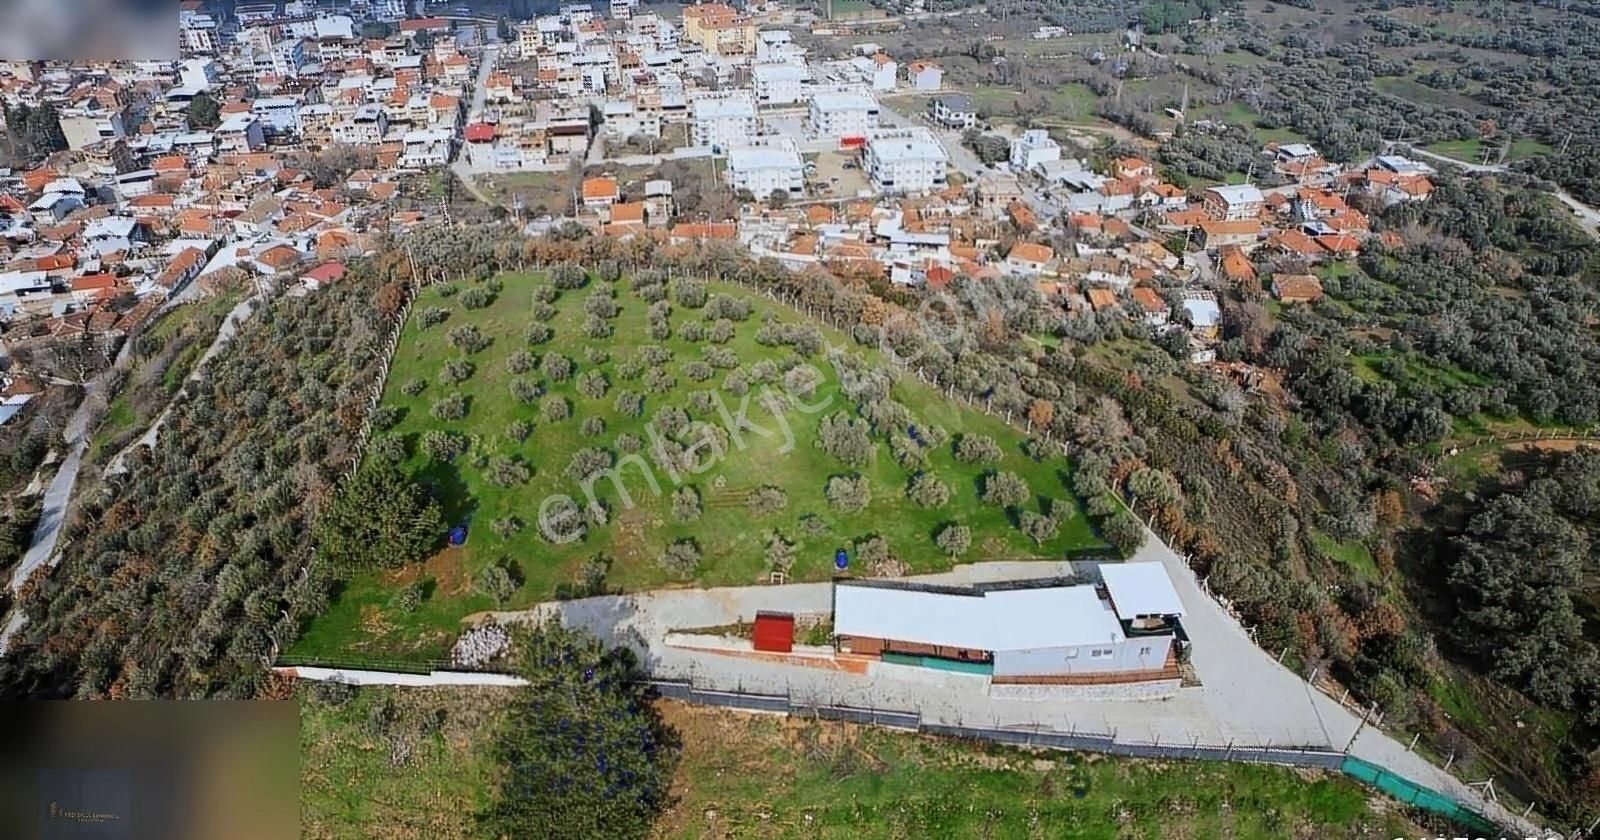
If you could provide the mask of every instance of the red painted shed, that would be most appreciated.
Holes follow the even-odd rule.
[[[781,652],[787,653],[792,650],[794,627],[794,618],[792,614],[762,611],[757,613],[754,626],[754,648],[758,651]]]

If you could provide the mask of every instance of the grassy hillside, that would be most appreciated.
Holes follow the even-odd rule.
[[[749,317],[731,322],[731,337],[718,344],[708,310],[672,302],[670,338],[651,339],[647,303],[623,282],[563,291],[546,305],[534,302],[536,290],[555,291],[545,276],[509,276],[477,288],[433,287],[422,293],[407,324],[382,403],[402,465],[429,483],[444,505],[446,521],[469,529],[466,545],[445,550],[420,567],[352,579],[295,649],[302,654],[357,652],[433,656],[443,651],[463,615],[500,606],[515,607],[550,599],[599,553],[611,559],[606,586],[635,591],[680,583],[743,586],[768,579],[767,547],[775,534],[795,547],[790,579],[823,579],[832,574],[835,551],[876,535],[909,572],[942,571],[955,562],[933,539],[950,522],[971,528],[971,547],[959,560],[1059,558],[1067,551],[1105,548],[1067,488],[1069,464],[1060,456],[1034,460],[1023,453],[1024,435],[978,410],[951,404],[937,391],[909,378],[894,383],[889,395],[908,410],[920,445],[898,424],[892,429],[927,462],[913,471],[900,466],[884,432],[872,434],[870,461],[850,466],[819,447],[819,428],[828,416],[857,414],[823,348],[799,354],[789,346],[757,341],[765,323],[801,325],[804,318],[769,301],[748,299],[737,287],[711,287],[712,307],[719,295],[751,305]],[[641,442],[640,457],[650,457],[652,433],[680,408],[688,418],[723,428],[722,407],[736,415],[744,398],[726,385],[733,372],[753,380],[765,365],[772,393],[785,394],[784,369],[796,361],[815,366],[821,381],[808,397],[781,412],[793,438],[759,400],[761,382],[751,387],[748,418],[772,434],[726,435],[719,459],[714,446],[699,447],[711,463],[703,471],[652,469],[660,493],[654,492],[637,461],[619,469],[631,508],[612,481],[601,478],[592,488],[609,508],[608,519],[577,542],[556,545],[540,533],[540,509],[547,498],[566,494],[586,504],[582,485],[568,467],[581,449],[603,449],[611,460],[628,456],[627,435]],[[1026,482],[1031,497],[1011,510],[980,502],[984,476],[992,470],[1013,472]],[[870,484],[870,504],[857,512],[840,512],[824,496],[830,477],[858,474]],[[999,446],[999,462],[961,463],[952,452],[961,435],[986,435]],[[702,557],[691,575],[674,574],[657,561],[670,544],[688,539],[696,543]],[[948,487],[948,501],[924,508],[907,498],[908,482],[921,469]],[[1052,513],[1060,524],[1054,536],[1038,544],[1017,527],[1023,512]],[[521,585],[501,600],[486,594],[480,580],[491,565],[504,565]],[[467,450],[449,460],[429,456],[424,437],[442,431],[459,435]],[[590,299],[612,299],[619,311],[603,323],[610,335],[590,337]],[[747,497],[763,487],[780,490],[787,502],[777,511],[752,510]],[[697,493],[701,515],[685,521],[672,502],[679,483]],[[411,611],[391,603],[396,593],[417,583],[426,597]],[[466,411],[461,419],[441,419],[435,407],[458,393]],[[469,378],[448,384],[440,379],[447,364],[468,362]],[[821,330],[822,343],[864,353],[836,330]],[[458,348],[464,330],[475,331],[488,345],[469,353]],[[529,473],[524,481],[491,479],[513,461]],[[544,390],[528,403],[512,394],[515,380]],[[624,391],[643,396],[638,415],[618,409]],[[547,341],[530,345],[528,332],[543,323],[553,332]],[[571,406],[566,420],[545,413],[550,400]],[[553,355],[572,362],[564,377],[551,368]],[[526,423],[529,435],[518,442],[511,426]],[[579,382],[596,375],[604,378],[603,390]],[[851,571],[871,574],[870,564],[856,564]],[[495,529],[515,519],[521,530]],[[517,361],[536,366],[516,373]]]
[[[675,802],[655,828],[659,838],[815,838],[996,837],[1237,838],[1402,836],[1419,832],[1358,785],[1343,777],[1264,766],[1141,761],[1080,754],[1031,752],[859,727],[719,711],[663,701],[662,714],[682,737],[684,748],[673,790]],[[302,828],[310,838],[399,837],[457,838],[475,836],[472,814],[486,804],[497,773],[487,757],[489,740],[510,695],[486,689],[363,689],[331,706],[319,690],[302,688]]]

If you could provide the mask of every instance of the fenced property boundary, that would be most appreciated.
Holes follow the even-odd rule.
[[[661,697],[701,705],[888,727],[932,735],[1024,747],[1093,752],[1137,758],[1258,763],[1339,771],[1394,798],[1408,806],[1439,815],[1459,825],[1492,835],[1499,830],[1494,821],[1468,806],[1434,790],[1415,783],[1384,768],[1338,751],[1315,747],[1293,748],[1171,743],[1167,744],[1120,740],[1113,735],[948,725],[923,722],[919,713],[844,706],[808,704],[780,695],[697,689],[687,681],[647,680],[647,684]]]

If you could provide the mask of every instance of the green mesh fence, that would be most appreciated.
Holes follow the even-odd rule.
[[[1351,776],[1369,784],[1403,803],[1441,815],[1464,827],[1488,833],[1495,833],[1500,830],[1494,823],[1479,813],[1443,794],[1410,781],[1381,767],[1351,756],[1346,756],[1341,765],[1341,770]]]
[[[964,662],[933,657],[890,653],[883,653],[881,659],[885,662],[895,664],[916,666],[961,673],[987,675],[992,673],[993,667],[991,663],[971,662]]]

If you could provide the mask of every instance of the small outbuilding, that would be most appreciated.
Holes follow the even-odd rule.
[[[763,611],[756,613],[753,638],[754,649],[758,651],[787,653],[792,652],[795,620],[793,614]]]

